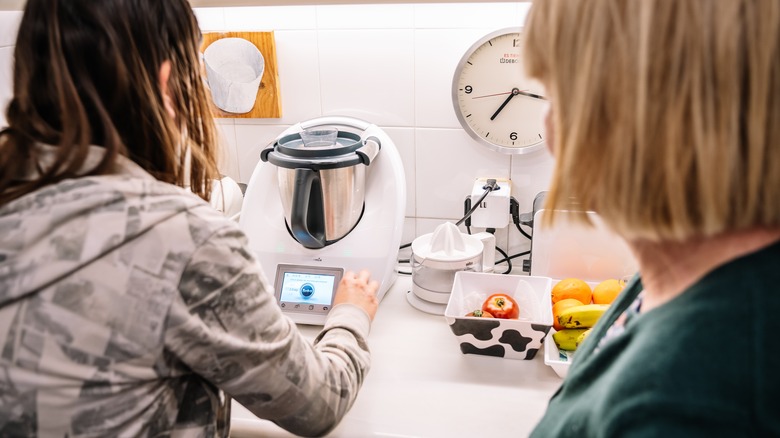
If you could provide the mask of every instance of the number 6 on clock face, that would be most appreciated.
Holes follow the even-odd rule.
[[[543,115],[548,105],[543,89],[538,82],[528,79],[524,72],[521,55],[522,33],[517,27],[497,31],[483,37],[465,52],[456,69],[452,85],[452,99],[457,118],[468,134],[477,141],[493,150],[510,154],[524,154],[540,149],[544,146],[544,128]]]

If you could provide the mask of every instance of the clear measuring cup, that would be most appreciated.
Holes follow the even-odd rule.
[[[300,134],[304,147],[327,147],[336,144],[336,140],[338,135],[338,130],[335,128],[314,128],[312,129],[307,129],[300,132]]]

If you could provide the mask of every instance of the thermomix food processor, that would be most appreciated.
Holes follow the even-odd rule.
[[[376,125],[351,117],[332,116],[318,118],[299,123],[287,129],[265,148],[247,186],[239,223],[249,240],[249,245],[256,255],[267,279],[273,283],[275,296],[283,312],[300,324],[323,324],[331,307],[336,287],[345,272],[367,269],[379,283],[378,298],[382,298],[397,278],[396,263],[401,239],[406,200],[405,176],[399,153],[390,137]]]

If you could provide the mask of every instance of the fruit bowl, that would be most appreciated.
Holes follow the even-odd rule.
[[[574,356],[574,351],[570,351],[560,350],[553,338],[553,334],[556,333],[556,329],[554,328],[548,332],[545,342],[544,360],[546,365],[550,366],[557,375],[562,378],[566,377],[569,368]],[[585,281],[592,290],[601,282]],[[554,286],[562,279],[552,279],[551,285]]]
[[[546,365],[551,367],[556,374],[561,378],[565,378],[567,374],[573,357],[573,353],[559,350],[554,341],[552,336],[555,331],[553,328],[547,335],[544,344],[544,361]]]
[[[491,274],[462,271],[456,273],[452,291],[445,312],[445,318],[452,332],[456,337],[462,353],[492,356],[510,359],[528,360],[533,359],[541,347],[552,326],[552,317],[550,293],[552,279],[545,277]],[[518,319],[507,319],[467,317],[466,314],[480,308],[483,302],[493,293],[506,293],[516,300],[521,311]]]

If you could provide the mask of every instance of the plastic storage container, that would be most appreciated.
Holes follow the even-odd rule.
[[[550,292],[551,286],[551,278],[516,275],[505,275],[462,271],[456,273],[449,301],[445,311],[445,318],[457,340],[462,353],[526,360],[533,359],[541,347],[552,326],[552,317]],[[480,308],[482,304],[491,294],[501,292],[512,296],[520,307],[519,319],[478,318],[464,316],[468,313]]]
[[[551,289],[560,280],[566,278],[578,278],[584,280],[593,288],[602,281],[612,278],[621,279],[636,272],[636,263],[628,247],[622,239],[607,229],[596,214],[591,212],[587,213],[594,223],[594,227],[589,227],[570,220],[572,213],[565,211],[556,211],[557,216],[555,226],[551,227],[541,226],[545,210],[541,209],[534,216],[534,226],[531,256],[531,276],[547,276],[551,278]],[[566,376],[574,354],[560,351],[551,337],[555,330],[551,328],[544,343],[544,363],[549,366],[562,378]]]

